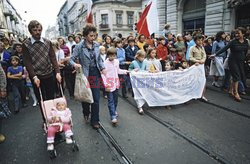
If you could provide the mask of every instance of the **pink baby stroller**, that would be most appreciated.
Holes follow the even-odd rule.
[[[48,116],[49,116],[52,109],[52,108],[56,106],[56,104],[57,100],[62,99],[64,99],[66,103],[66,99],[63,93],[61,85],[60,86],[59,84],[62,97],[50,100],[43,101],[42,92],[41,94],[41,90],[39,87],[39,91],[41,100],[42,113],[45,119],[44,128],[46,135],[48,131],[48,127],[51,125],[60,125],[57,123],[53,123],[53,124],[48,121]],[[65,136],[61,128],[60,129],[56,134],[54,141],[54,145],[56,148],[56,145],[61,144],[59,143],[65,142]],[[72,151],[74,152],[79,151],[78,145],[77,144],[72,134],[71,138],[73,142],[72,143]],[[49,156],[52,160],[53,159],[57,157],[56,149],[54,147],[54,150],[48,150]],[[70,125],[73,129],[73,123],[71,117],[70,120]]]

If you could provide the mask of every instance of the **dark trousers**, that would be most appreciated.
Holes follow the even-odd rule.
[[[54,80],[55,84],[55,90],[56,96],[62,96],[62,95],[59,84],[58,83],[56,80]],[[61,84],[63,92],[64,92],[64,78],[65,80],[64,75],[64,70],[62,69],[60,69],[60,74],[62,78]]]
[[[126,96],[127,92],[127,89],[126,80],[128,76],[126,75],[119,75],[120,83],[122,87],[122,93],[123,97]],[[126,66],[124,65],[120,65],[120,69],[126,69]]]
[[[40,79],[40,86],[42,94],[43,100],[43,101],[53,99],[55,98],[55,79],[53,75],[53,74],[49,77],[44,79]],[[39,103],[42,116],[44,122],[45,122],[45,118],[42,112],[42,107],[40,102],[41,100],[39,90],[32,80],[32,84],[34,89],[34,92]]]
[[[22,107],[21,106],[25,104],[26,100],[26,95],[24,81],[22,80],[17,80],[13,82],[12,83],[12,89],[14,100],[14,111],[20,111],[18,110]]]
[[[74,72],[74,74],[72,73],[73,69],[69,70],[65,70],[64,74],[66,86],[67,90],[68,89],[70,97],[74,97],[74,91],[75,79],[76,75]]]
[[[166,71],[165,66],[166,62],[163,60],[160,61],[162,67],[162,71]]]
[[[229,69],[225,69],[225,74],[223,82],[223,88],[225,89],[229,89],[230,85],[231,74],[230,73]]]
[[[108,106],[111,119],[112,121],[112,119],[116,119],[117,116],[116,115],[118,100],[118,91],[116,88],[116,90],[112,92],[108,92]]]
[[[100,73],[97,67],[90,67],[89,74],[88,78],[89,84],[90,85],[93,97],[94,103],[91,104],[87,103],[82,103],[83,112],[84,116],[89,116],[90,112],[90,108],[91,110],[91,125],[95,125],[99,123],[99,107],[100,93],[100,89],[102,81]]]
[[[122,88],[122,93],[123,97],[127,95],[127,87],[126,83],[127,75],[119,75],[120,83],[120,84]]]

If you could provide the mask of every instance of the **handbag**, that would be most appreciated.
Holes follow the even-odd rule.
[[[81,68],[80,71],[77,71],[76,76],[75,83],[75,87],[74,94],[75,100],[82,102],[91,103],[95,102],[93,101],[93,97],[91,89],[88,81],[86,77],[86,75],[85,77]]]

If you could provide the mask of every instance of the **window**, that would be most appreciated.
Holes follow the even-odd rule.
[[[184,4],[183,11],[183,18],[182,16],[183,22],[183,28],[184,32],[188,32],[196,30],[201,29],[204,31],[205,23],[205,9],[206,5],[205,1],[197,0],[186,0]]]
[[[134,16],[133,12],[129,12],[127,13],[128,15],[128,25],[131,26],[134,24],[134,18],[133,14]]]
[[[108,14],[103,14],[102,13],[101,18],[102,25],[108,25]]]
[[[122,25],[122,13],[116,13],[116,24],[121,25]]]

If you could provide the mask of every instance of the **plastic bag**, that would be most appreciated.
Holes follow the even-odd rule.
[[[74,96],[76,100],[80,101],[81,102],[91,103],[95,102],[93,100],[92,92],[90,86],[86,77],[86,75],[85,77],[81,68],[80,71],[77,71],[75,82]]]

